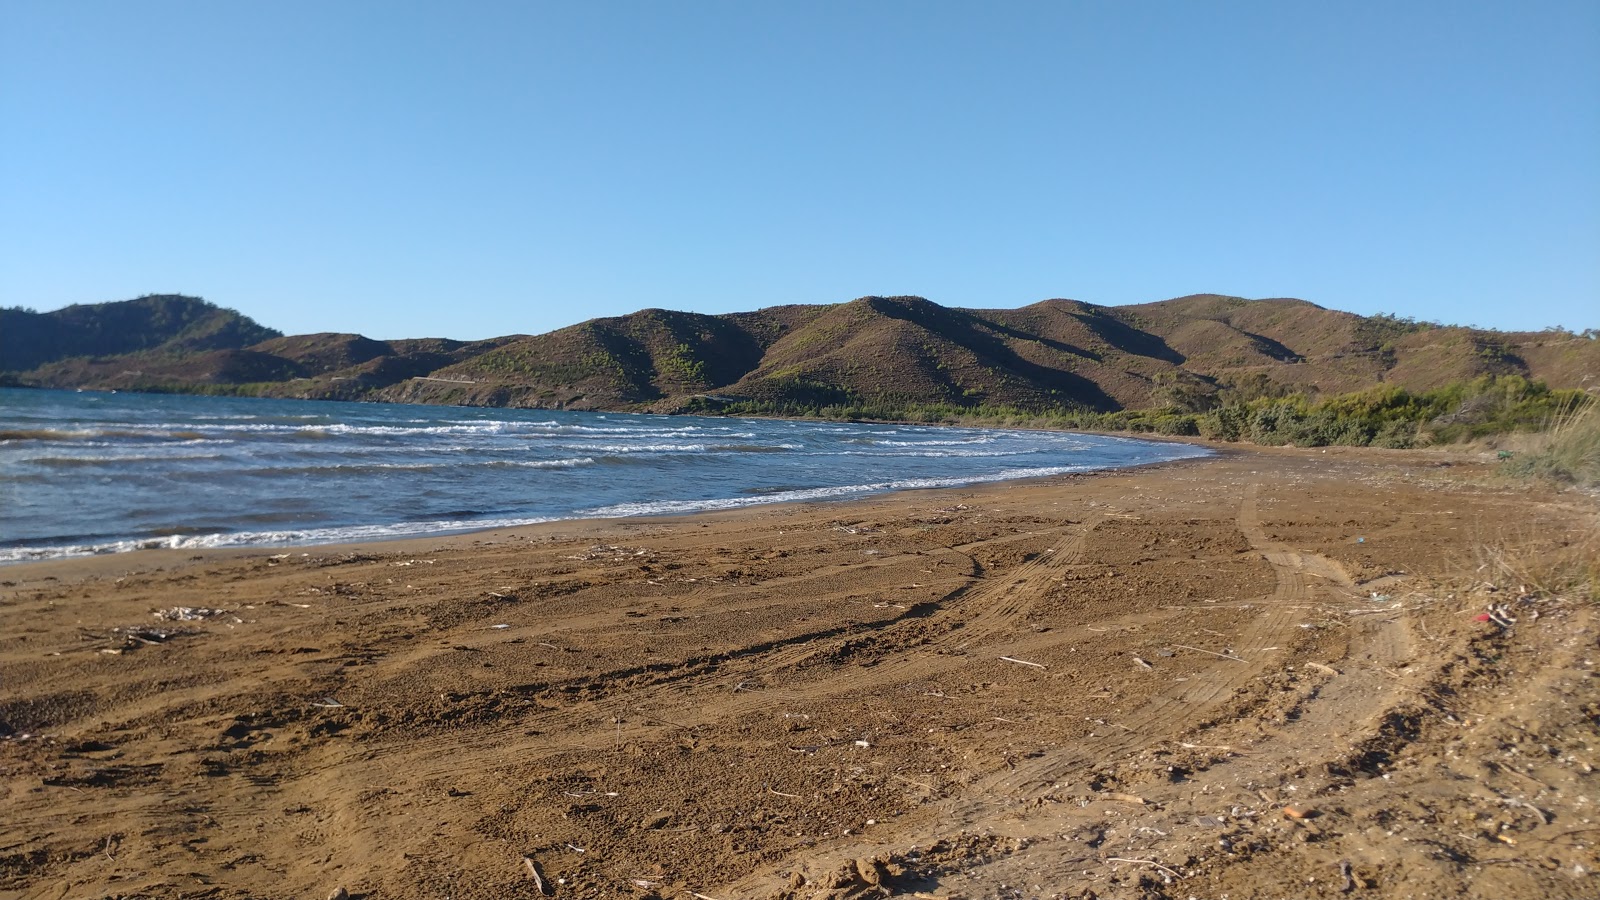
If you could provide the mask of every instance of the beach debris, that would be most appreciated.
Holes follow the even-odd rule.
[[[155,611],[152,615],[157,619],[163,621],[200,621],[226,614],[228,610],[217,608],[176,606],[169,608]]]
[[[868,749],[871,745],[869,741],[859,739],[854,741],[854,746],[863,749]]]
[[[1294,820],[1301,821],[1314,817],[1318,814],[1315,810],[1308,808],[1304,809],[1291,805],[1283,808],[1283,814],[1287,817]]]
[[[347,890],[342,886],[338,886],[329,894],[327,900],[348,900],[349,894]]]
[[[1147,670],[1153,670],[1153,665],[1147,661],[1137,656],[1136,656],[1131,658],[1134,663]]]
[[[1315,662],[1308,662],[1304,663],[1305,667],[1331,675],[1340,675],[1341,673],[1336,669],[1327,665]]]
[[[1203,745],[1186,742],[1179,742],[1179,746],[1188,749],[1200,749],[1217,750],[1235,753],[1244,753],[1245,751],[1239,749],[1228,745]]]
[[[1123,802],[1141,806],[1146,805],[1148,801],[1137,795],[1119,792],[1105,792],[1100,794],[1101,799]]]
[[[1179,879],[1183,877],[1180,873],[1168,867],[1150,860],[1130,858],[1106,857],[1103,861],[1107,863],[1136,863],[1154,867],[1172,878]]]
[[[1348,893],[1354,890],[1356,886],[1355,880],[1352,876],[1350,863],[1346,860],[1341,860],[1338,865],[1340,874],[1343,879],[1342,887],[1340,888],[1341,892]]]
[[[562,558],[581,561],[591,561],[599,559],[612,559],[617,560],[649,557],[652,561],[655,557],[655,552],[645,548],[635,548],[612,545],[593,545],[581,554],[565,556]]]
[[[525,869],[534,883],[536,889],[541,895],[550,896],[553,892],[546,881],[536,860],[531,855],[523,855],[522,860]]]
[[[1488,606],[1486,615],[1488,620],[1503,628],[1509,628],[1517,622],[1516,618],[1510,614],[1508,607],[1502,603],[1495,603]]]
[[[1369,599],[1373,602],[1389,602],[1393,600],[1393,596],[1389,594],[1385,594],[1377,592],[1372,592]]]
[[[1233,654],[1231,650],[1224,653],[1219,653],[1212,651],[1186,645],[1176,645],[1172,645],[1179,649],[1184,649],[1207,654],[1221,658],[1242,662],[1248,662]]]
[[[1029,661],[1007,656],[999,656],[1000,660],[1044,670],[1047,667],[1043,664]]]
[[[511,626],[508,624],[496,624],[488,627],[492,630],[502,630],[509,629]]]
[[[144,646],[152,646],[165,643],[173,638],[197,633],[192,631],[181,629],[158,629],[138,626],[112,628],[112,633],[122,636],[123,646],[110,655],[112,655]],[[103,650],[100,652],[107,653],[111,651]]]
[[[325,697],[312,703],[312,707],[327,708],[344,708],[345,705],[331,697]]]

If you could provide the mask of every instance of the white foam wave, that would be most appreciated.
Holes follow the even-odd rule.
[[[551,517],[531,517],[482,520],[444,520],[377,525],[364,525],[285,530],[167,536],[78,544],[37,547],[0,547],[0,563],[13,563],[158,549],[192,550],[260,546],[295,546],[377,541],[409,537],[524,526],[558,520]]]
[[[409,463],[381,462],[344,463],[325,465],[287,466],[267,467],[243,470],[243,474],[254,476],[276,477],[286,475],[299,475],[323,472],[358,473],[368,471],[428,471],[441,469],[502,468],[514,467],[547,469],[554,468],[568,468],[596,464],[593,456],[543,460],[442,461]]]
[[[226,454],[208,453],[171,453],[156,455],[132,453],[118,454],[60,456],[47,456],[23,458],[20,462],[43,467],[60,468],[82,466],[116,465],[130,463],[159,463],[178,460],[187,461],[225,459],[230,457]]]
[[[596,464],[596,460],[592,457],[546,460],[493,462],[485,464],[493,466],[508,466],[534,468],[569,468]]]
[[[915,440],[909,441],[887,440],[876,441],[875,443],[885,446],[902,446],[909,447],[932,446],[959,446],[975,444],[987,444],[992,443],[997,439],[992,436],[982,436],[961,440]]]
[[[694,452],[704,452],[708,446],[704,444],[697,443],[693,444],[565,444],[563,448],[577,451],[614,454],[647,453]]]
[[[1091,470],[1096,467],[1086,465],[1018,468],[980,475],[938,478],[907,479],[840,486],[791,490],[746,497],[697,500],[671,500],[615,504],[580,511],[579,516],[602,518],[684,514],[696,512],[732,509],[767,503],[827,499],[890,491],[950,487],[1017,479],[1050,476]]]

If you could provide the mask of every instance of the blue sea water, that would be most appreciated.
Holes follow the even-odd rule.
[[[885,491],[958,485],[1131,466],[1206,454],[1200,447],[1073,433],[551,411],[0,389],[0,563],[156,548],[297,545],[456,532],[566,519],[684,513],[782,501],[856,497]]]

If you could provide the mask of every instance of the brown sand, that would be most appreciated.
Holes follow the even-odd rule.
[[[1564,542],[1595,527],[1592,500],[1493,485],[1471,466],[1424,454],[1245,452],[1138,471],[663,520],[574,523],[429,541],[249,554],[141,554],[0,570],[0,897],[328,897],[538,897],[577,897],[1329,897],[1600,897],[1600,763],[1594,610],[1584,603],[1473,585],[1484,550]],[[160,621],[153,614],[177,606],[227,610],[199,621]],[[1493,601],[1509,601],[1512,626],[1474,620]]]

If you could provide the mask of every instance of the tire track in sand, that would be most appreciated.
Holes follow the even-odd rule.
[[[592,732],[594,749],[657,735],[662,723],[688,723],[697,728],[731,720],[770,706],[775,694],[790,702],[818,701],[849,692],[930,677],[970,665],[970,656],[946,652],[952,642],[963,648],[1009,632],[1066,567],[1080,561],[1086,539],[1100,520],[1066,526],[1062,539],[1001,575],[963,584],[937,600],[862,633],[836,627],[778,639],[730,653],[679,661],[673,664],[594,674],[547,686],[559,690],[567,686],[600,691],[599,697],[573,698],[569,705],[508,715],[495,725],[417,736],[365,748],[347,764],[355,768],[385,767],[390,756],[402,755],[409,776],[442,777],[458,768],[463,757],[490,750],[525,760],[542,755],[571,752],[574,734]],[[831,654],[898,645],[910,628],[938,633],[932,643],[916,647],[916,652],[891,654],[869,667],[850,665],[848,656],[834,665],[807,666],[808,661]],[[779,671],[790,679],[781,689],[730,689],[731,684],[756,683]],[[961,555],[990,541],[949,549]],[[1016,536],[1004,536],[998,542],[1013,542]],[[528,735],[530,727],[545,734]]]
[[[1326,585],[1338,593],[1350,593],[1355,587],[1338,563],[1315,554],[1298,551],[1271,540],[1261,526],[1259,488],[1252,484],[1245,492],[1237,517],[1238,527],[1253,548],[1271,565],[1278,581],[1272,593],[1259,601],[1260,615],[1251,618],[1237,639],[1235,659],[1207,658],[1200,672],[1168,687],[1115,723],[1120,730],[1101,736],[1091,745],[1072,747],[1019,762],[1014,769],[983,780],[941,820],[948,824],[953,821],[969,826],[1017,802],[1043,795],[1060,782],[1085,775],[1159,742],[1176,739],[1274,664],[1274,654],[1262,649],[1289,642],[1300,616],[1298,608],[1311,604],[1318,590]]]

